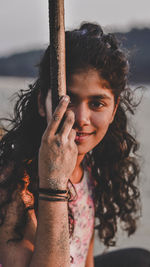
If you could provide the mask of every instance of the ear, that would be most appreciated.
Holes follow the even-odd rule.
[[[120,97],[118,97],[117,102],[115,105],[112,116],[110,123],[111,124],[113,122],[117,109],[120,102]]]
[[[42,96],[40,91],[38,94],[37,103],[38,101],[38,111],[41,117],[45,117],[46,115],[43,101]]]

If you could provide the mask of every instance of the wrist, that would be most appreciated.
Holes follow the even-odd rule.
[[[52,203],[52,201],[55,202],[53,201],[61,202],[59,201],[64,202],[64,201],[67,202],[70,200],[70,195],[68,194],[68,190],[58,190],[43,188],[39,188],[39,200],[51,201]]]
[[[39,179],[39,188],[42,188],[56,190],[67,190],[67,182],[66,184],[62,183],[62,180],[60,183],[61,178],[59,179],[49,178],[45,178],[47,179]]]

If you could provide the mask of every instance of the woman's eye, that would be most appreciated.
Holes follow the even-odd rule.
[[[104,104],[98,101],[92,101],[90,104],[91,107],[94,108],[102,108],[100,107],[104,106]]]

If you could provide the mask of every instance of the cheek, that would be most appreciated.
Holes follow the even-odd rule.
[[[92,119],[92,123],[95,128],[102,130],[104,130],[108,128],[112,118],[112,112],[111,114],[109,113],[98,113],[94,115],[93,115]]]
[[[96,143],[98,143],[103,139],[106,134],[110,124],[112,118],[111,114],[103,113],[98,113],[100,114],[96,114],[93,118],[93,119],[92,123],[94,127],[96,130]]]

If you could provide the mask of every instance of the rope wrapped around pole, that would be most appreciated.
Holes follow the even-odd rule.
[[[50,41],[50,78],[51,84],[50,84],[52,91],[52,111],[53,113],[55,109],[59,102],[59,100],[61,96],[66,94],[66,76],[65,55],[65,37],[64,16],[64,0],[49,0],[49,19]]]

